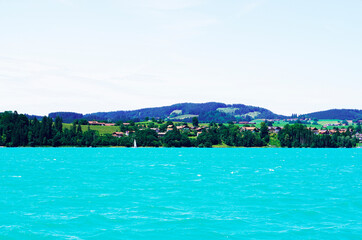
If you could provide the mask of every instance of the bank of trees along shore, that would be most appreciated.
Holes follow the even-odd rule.
[[[348,148],[355,147],[358,142],[358,140],[352,136],[356,129],[350,128],[345,132],[341,133],[338,131],[331,135],[321,134],[314,134],[314,132],[307,128],[302,124],[297,123],[292,125],[285,125],[283,129],[278,133],[278,138],[282,147],[301,147],[324,148],[331,148],[344,147]],[[356,131],[361,132],[361,128],[359,126]]]
[[[138,146],[163,147],[211,147],[214,145],[225,145],[233,147],[260,147],[267,146],[271,143],[278,142],[281,147],[355,147],[358,140],[351,136],[355,130],[347,131],[343,133],[338,132],[332,135],[316,135],[312,131],[301,124],[286,125],[278,134],[269,134],[267,124],[261,122],[261,127],[258,132],[248,131],[241,131],[240,127],[234,124],[222,124],[210,123],[209,126],[197,134],[195,130],[181,131],[177,129],[173,122],[166,122],[158,126],[160,130],[164,131],[168,128],[173,127],[167,131],[163,137],[160,137],[155,130],[155,123],[143,124],[132,123],[128,125],[120,125],[121,132],[129,132],[128,136],[118,137],[114,137],[110,134],[101,135],[96,131],[89,128],[84,132],[81,127],[82,121],[73,122],[72,126],[68,128],[63,127],[62,119],[58,117],[54,119],[47,117],[43,117],[40,121],[36,119],[29,120],[25,115],[14,112],[5,112],[0,114],[0,145],[9,147],[28,146],[80,146],[84,147],[111,146],[121,146],[132,147],[135,138]],[[199,124],[195,118],[194,125]]]

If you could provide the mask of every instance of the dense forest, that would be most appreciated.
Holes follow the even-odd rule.
[[[357,142],[357,138],[351,137],[355,130],[351,127],[345,133],[341,133],[338,131],[331,135],[318,134],[314,134],[311,130],[308,129],[302,124],[297,123],[292,125],[285,125],[283,129],[278,133],[278,138],[280,142],[282,147],[301,147],[324,148],[331,148],[344,147],[348,148],[355,147]],[[361,131],[359,127],[359,132]]]
[[[132,147],[135,139],[138,146],[163,147],[211,147],[214,145],[222,145],[238,147],[259,147],[268,146],[272,142],[278,141],[281,147],[317,147],[321,148],[330,147],[355,147],[358,140],[352,136],[357,131],[352,126],[344,133],[337,132],[332,135],[317,135],[300,123],[285,126],[277,135],[268,132],[268,124],[263,122],[260,128],[257,132],[251,131],[242,131],[239,126],[235,124],[211,123],[200,132],[196,133],[194,130],[180,131],[172,121],[164,122],[159,126],[159,130],[164,131],[168,128],[173,127],[160,138],[155,130],[155,123],[151,122],[147,125],[131,122],[129,125],[120,125],[120,131],[130,133],[126,136],[120,137],[115,137],[110,134],[100,135],[98,131],[92,130],[88,127],[88,131],[82,131],[81,124],[88,121],[82,120],[74,121],[70,129],[64,128],[62,119],[58,116],[54,119],[45,116],[40,121],[36,118],[29,120],[27,116],[13,112],[0,113],[0,146],[14,147],[23,146],[82,146],[86,147],[109,146],[119,146]],[[194,118],[194,125],[198,125],[198,121]],[[183,126],[188,126],[186,122]],[[359,127],[358,132],[362,131]]]
[[[58,117],[62,118],[62,121],[66,123],[71,123],[76,120],[83,119],[84,117],[84,115],[79,113],[71,112],[58,112],[54,113],[51,113],[47,116],[50,118],[56,119],[54,118]]]

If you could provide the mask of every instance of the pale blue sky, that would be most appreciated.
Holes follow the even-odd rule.
[[[268,108],[278,114],[304,113],[333,108],[353,108],[362,109],[362,0],[328,1],[305,0],[301,1],[253,0],[224,1],[208,0],[105,0],[101,1],[79,0],[0,0],[0,111],[13,110],[34,114],[46,114],[53,111],[73,111],[85,113],[100,111],[124,110],[166,105],[182,102],[199,102],[216,101],[228,103],[240,103]]]

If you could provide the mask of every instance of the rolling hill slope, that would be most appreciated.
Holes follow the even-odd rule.
[[[339,119],[344,120],[351,119],[349,120],[356,119],[362,119],[362,110],[352,109],[330,109],[332,110],[320,111],[311,113],[303,115],[311,118],[324,119]]]
[[[71,122],[74,120],[82,118],[89,120],[102,120],[113,121],[142,120],[147,117],[152,118],[168,119],[184,121],[191,121],[192,117],[198,116],[200,122],[224,122],[240,120],[250,120],[256,118],[284,118],[285,116],[275,114],[269,110],[264,108],[239,104],[227,104],[215,102],[210,102],[206,103],[181,103],[167,106],[126,111],[100,112],[82,115],[84,114],[65,112],[58,112],[50,113],[49,117],[55,118],[57,115],[63,118],[64,122]]]

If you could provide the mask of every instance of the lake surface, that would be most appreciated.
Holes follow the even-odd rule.
[[[249,149],[245,148],[207,149],[194,149],[140,148],[136,149],[116,148],[0,148],[0,239],[362,239],[362,204],[361,173],[362,149]]]

